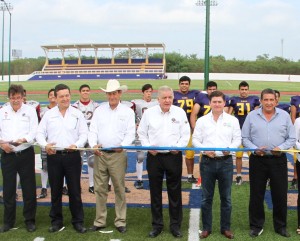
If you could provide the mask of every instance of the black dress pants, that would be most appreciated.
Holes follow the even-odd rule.
[[[182,166],[182,154],[180,151],[178,154],[174,154],[168,153],[164,154],[158,153],[155,157],[148,152],[147,159],[147,168],[149,179],[151,202],[152,224],[153,229],[162,229],[164,225],[163,224],[162,201],[162,188],[164,175],[166,176],[166,180],[169,203],[170,230],[177,230],[181,228],[182,216],[182,199],[181,188]]]
[[[251,154],[249,160],[250,195],[249,212],[250,225],[250,229],[254,230],[258,230],[262,229],[265,221],[264,204],[264,195],[265,195],[267,179],[270,178],[270,185],[273,207],[273,223],[275,231],[279,231],[284,228],[286,228],[287,220],[287,195],[288,187],[287,164],[287,159],[285,154],[278,156],[259,156]]]
[[[50,214],[51,222],[52,226],[56,225],[59,226],[63,226],[62,201],[62,191],[63,187],[64,177],[66,177],[66,182],[68,187],[69,195],[69,206],[71,213],[72,217],[71,221],[73,225],[78,224],[82,224],[84,219],[83,207],[82,203],[80,186],[81,170],[81,157],[79,151],[72,152],[57,152],[57,154],[51,155],[47,155],[49,182],[51,190],[51,207]]]
[[[36,190],[35,167],[35,156],[33,146],[19,152],[7,153],[3,152],[1,159],[1,166],[3,178],[3,188],[4,210],[4,225],[7,225],[11,227],[15,226],[16,216],[16,177],[17,173],[19,174],[23,197],[24,206],[23,209],[23,215],[25,220],[25,224],[31,223],[35,223],[37,201],[36,203]]]

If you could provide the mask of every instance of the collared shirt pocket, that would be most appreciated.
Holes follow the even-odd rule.
[[[67,128],[73,130],[71,129],[76,130],[79,125],[79,118],[76,116],[72,116],[68,121]]]
[[[175,135],[179,133],[180,133],[180,131],[181,125],[180,120],[175,120],[177,119],[173,118],[171,124],[171,126],[172,134],[176,134]]]
[[[222,131],[223,135],[228,137],[229,139],[232,135],[233,125],[231,122],[224,122],[222,126]]]
[[[11,124],[12,124],[11,120],[6,118],[7,119],[2,119],[1,123],[2,122],[1,126],[2,125],[1,127],[2,131],[3,133],[3,131],[11,129]]]
[[[30,118],[29,116],[25,116],[25,115],[21,117],[20,120],[20,126],[22,130],[29,130],[30,128]]]
[[[117,130],[121,133],[125,133],[125,132],[127,129],[127,121],[126,116],[124,116],[120,115],[119,117],[118,115],[117,124]]]
[[[57,116],[52,116],[54,117],[50,117],[48,121],[48,127],[49,131],[57,130],[62,124],[59,117]]]

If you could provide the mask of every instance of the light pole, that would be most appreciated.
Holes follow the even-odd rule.
[[[8,67],[9,81],[9,85],[10,87],[11,77],[11,12],[10,10],[14,9],[10,3],[8,4],[4,1],[6,0],[0,0],[1,1],[3,2],[8,12],[10,16],[9,27],[9,52]],[[3,16],[3,24],[2,43],[2,79],[3,81],[3,77],[4,67],[3,69],[4,57],[3,53],[4,51],[4,14],[5,8],[3,7],[2,6]]]
[[[281,56],[283,59],[283,49],[284,39],[282,37],[281,42]]]
[[[5,27],[4,22],[4,12],[6,9],[7,8],[3,5],[5,4],[1,4],[1,10],[3,13],[3,19],[2,34],[2,82],[4,79],[4,25]]]
[[[205,35],[205,58],[204,77],[204,88],[202,89],[206,89],[206,86],[209,80],[209,61],[210,63],[209,55],[209,51],[210,33],[210,6],[216,6],[218,5],[217,1],[212,0],[205,0],[207,1],[202,0],[198,0],[196,3],[197,6],[205,6],[206,8],[206,16]]]
[[[179,59],[181,58],[181,53],[180,49],[178,49]],[[180,74],[180,70],[178,68],[178,79],[179,81]]]

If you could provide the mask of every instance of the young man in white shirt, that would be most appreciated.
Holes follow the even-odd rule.
[[[95,110],[99,105],[100,104],[90,99],[90,86],[86,84],[84,84],[80,86],[79,90],[80,96],[80,100],[76,101],[72,106],[76,108],[82,112],[87,122],[88,128],[90,125],[90,123],[93,116],[93,114]],[[93,194],[94,194],[94,189],[93,172],[93,168],[90,164],[89,166],[88,164],[89,187],[88,191]],[[87,160],[83,160],[81,161],[86,161],[93,155],[93,151],[83,151],[81,156],[86,156]]]
[[[202,194],[201,211],[203,228],[200,235],[201,239],[207,238],[212,233],[212,205],[216,180],[218,180],[220,198],[221,202],[221,219],[220,226],[221,232],[226,238],[233,239],[234,236],[231,230],[231,212],[232,208],[231,201],[231,188],[233,176],[233,162],[231,153],[228,151],[203,151],[200,163],[200,170],[202,182]],[[193,144],[195,147],[238,148],[241,143],[241,132],[238,119],[235,117],[224,112],[225,102],[225,95],[219,91],[213,91],[209,97],[211,112],[197,120],[193,135]]]
[[[153,106],[158,104],[157,100],[152,99],[153,88],[151,84],[144,84],[142,88],[143,98],[141,99],[136,99],[131,101],[135,104],[136,125],[138,127],[140,121],[144,112],[149,108]],[[136,168],[137,176],[137,180],[134,184],[135,188],[138,189],[143,189],[143,182],[142,178],[143,172],[143,162],[145,158],[145,152],[143,151],[137,151],[137,158]],[[141,145],[141,143],[139,139],[137,134],[136,133],[135,145]]]

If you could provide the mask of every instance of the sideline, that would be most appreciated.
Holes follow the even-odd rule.
[[[188,241],[198,241],[200,240],[199,235],[199,231],[200,213],[200,208],[191,208],[190,213],[189,225],[188,236]]]

